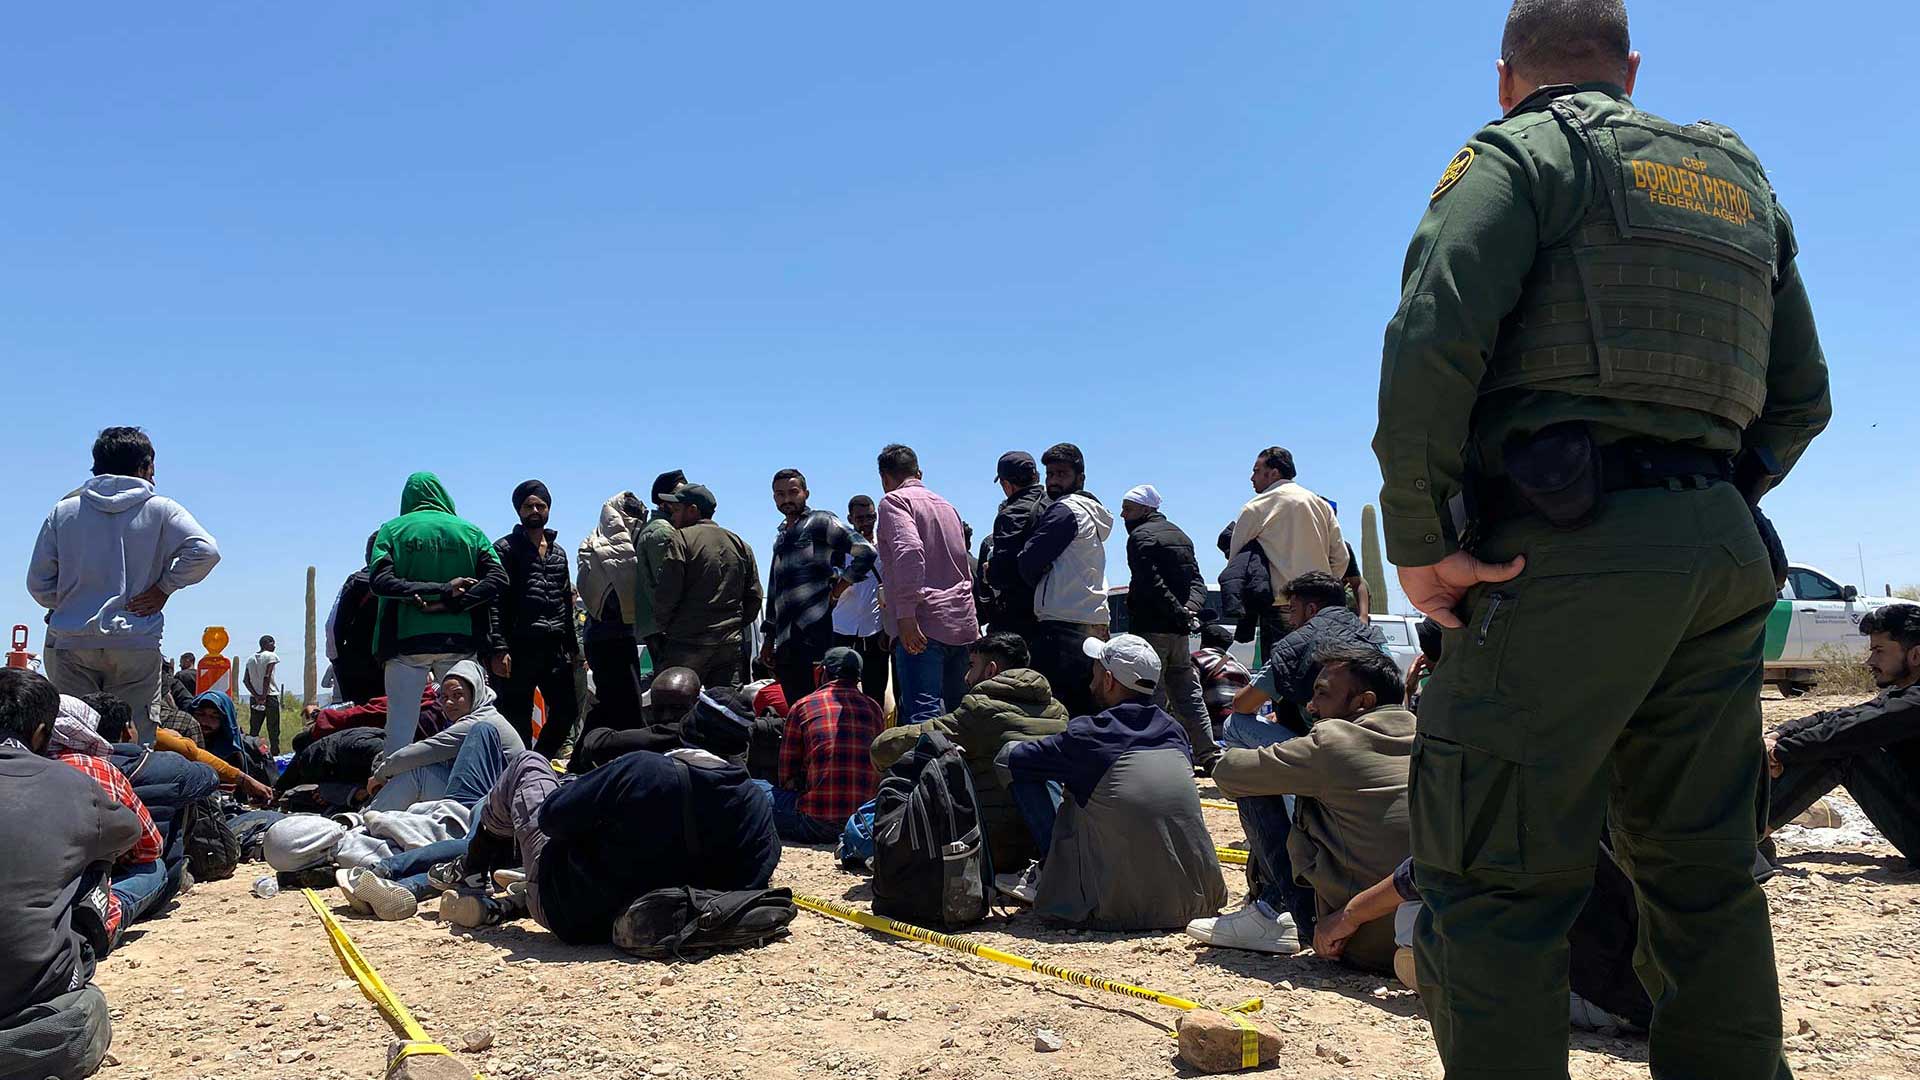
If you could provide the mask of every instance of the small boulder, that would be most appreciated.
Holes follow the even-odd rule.
[[[1252,1027],[1257,1041],[1256,1060],[1252,1066],[1245,1061],[1245,1028],[1225,1014],[1210,1010],[1194,1010],[1183,1015],[1178,1024],[1179,1055],[1182,1061],[1197,1071],[1210,1074],[1225,1073],[1272,1063],[1278,1059],[1281,1043],[1280,1033],[1273,1025],[1244,1016],[1239,1018]]]
[[[1060,1051],[1065,1047],[1065,1039],[1059,1034],[1049,1029],[1040,1029],[1035,1032],[1034,1051],[1038,1053],[1048,1053]]]

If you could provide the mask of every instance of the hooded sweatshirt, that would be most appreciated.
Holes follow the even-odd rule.
[[[492,542],[478,527],[456,515],[454,504],[438,477],[428,471],[410,474],[403,488],[399,516],[383,524],[376,534],[370,557],[373,591],[380,599],[375,638],[375,653],[382,657],[435,653],[477,653],[488,635],[484,608],[504,591],[509,578],[494,554]],[[428,601],[452,599],[457,610],[439,613],[425,612],[407,601],[416,596]],[[461,598],[452,598],[443,585],[459,577],[476,578],[480,581]]]
[[[1036,586],[1034,612],[1038,621],[1101,625],[1110,623],[1107,595],[1105,542],[1113,531],[1113,515],[1093,496],[1082,490],[1060,497],[1047,507],[1017,559],[1022,577]]]
[[[34,600],[50,611],[46,645],[55,648],[158,649],[165,615],[135,616],[126,610],[126,603],[155,585],[170,594],[204,579],[221,558],[215,541],[182,505],[155,493],[152,483],[136,477],[103,475],[93,477],[74,493],[58,502],[41,527],[29,566],[26,585]]]
[[[638,558],[635,545],[637,536],[648,517],[646,509],[632,492],[621,492],[603,503],[597,526],[582,541],[578,551],[577,589],[590,616],[600,621],[607,614],[609,599],[616,601],[620,618],[630,627],[635,613],[634,592],[638,579]]]
[[[256,745],[251,745],[239,730],[232,701],[228,694],[223,691],[214,690],[202,693],[192,701],[192,707],[197,708],[203,704],[212,704],[222,713],[225,722],[218,731],[203,734],[206,751],[264,783],[273,783],[276,777],[269,761]]]
[[[401,808],[420,802],[444,798],[451,765],[466,737],[479,725],[491,726],[499,734],[503,755],[507,757],[527,748],[518,733],[496,707],[497,697],[477,662],[469,660],[456,663],[446,678],[458,678],[468,685],[474,704],[468,715],[440,732],[410,744],[380,760],[371,777],[386,784],[376,796],[375,809]]]

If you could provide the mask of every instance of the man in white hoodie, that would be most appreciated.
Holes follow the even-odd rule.
[[[44,659],[46,674],[60,692],[78,697],[103,691],[125,702],[132,711],[140,741],[151,744],[155,728],[148,712],[159,692],[162,668],[163,609],[172,593],[203,580],[221,558],[215,541],[182,505],[154,493],[155,451],[147,435],[137,427],[110,427],[101,431],[93,447],[93,478],[55,505],[39,532],[26,579],[32,598],[50,611]]]
[[[1030,645],[1032,666],[1047,678],[1055,696],[1074,718],[1098,712],[1089,688],[1092,663],[1082,649],[1088,637],[1107,638],[1110,621],[1107,593],[1105,542],[1112,533],[1114,515],[1086,490],[1083,452],[1071,443],[1059,443],[1042,454],[1049,503],[1040,514],[1018,557],[1018,568],[1025,581],[1035,586],[1034,612],[1038,625]]]

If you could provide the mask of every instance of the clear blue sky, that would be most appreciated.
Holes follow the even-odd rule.
[[[1496,112],[1492,71],[1505,3],[1364,5],[1205,4],[893,5],[527,4],[18,6],[0,43],[0,363],[8,410],[0,622],[40,624],[21,577],[44,510],[88,475],[90,438],[104,424],[145,425],[159,446],[159,488],[187,504],[221,541],[225,562],[169,606],[169,651],[196,650],[202,625],[225,623],[246,653],[262,631],[298,656],[304,567],[319,566],[323,608],[414,469],[438,470],[469,517],[497,535],[513,524],[507,493],[529,475],[552,486],[563,543],[576,545],[605,497],[677,465],[719,493],[719,518],[765,551],[776,521],[767,481],[783,465],[807,471],[818,506],[874,489],[873,453],[894,438],[918,447],[929,482],[983,529],[992,519],[996,454],[1071,439],[1087,451],[1091,487],[1111,505],[1130,484],[1155,482],[1216,572],[1211,538],[1244,501],[1253,451],[1285,443],[1353,535],[1379,481],[1371,451],[1379,352],[1406,243],[1435,179],[1466,136]],[[1860,543],[1870,585],[1920,581],[1913,488],[1915,152],[1904,88],[1920,39],[1904,5],[1829,7],[1759,0],[1740,9],[1631,0],[1643,105],[1684,121],[1707,115],[1745,134],[1798,222],[1802,261],[1834,372],[1837,421],[1769,504],[1794,555],[1855,582]]]

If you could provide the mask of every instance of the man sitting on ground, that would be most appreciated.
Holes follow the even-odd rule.
[[[686,886],[717,890],[764,889],[778,863],[780,846],[767,793],[727,758],[745,752],[751,721],[736,696],[717,691],[702,695],[683,723],[684,748],[664,754],[631,752],[582,776],[561,778],[545,758],[528,750],[513,756],[484,804],[481,827],[472,836],[465,864],[469,872],[486,869],[509,842],[518,846],[526,879],[500,897],[463,889],[442,899],[440,916],[456,926],[488,926],[527,914],[568,944],[602,944],[610,941],[615,921],[639,896],[657,888]]]
[[[166,869],[161,859],[165,840],[124,774],[111,762],[111,746],[98,734],[99,716],[77,697],[61,694],[52,738],[45,753],[90,776],[109,797],[132,811],[142,826],[138,841],[117,859],[110,873],[111,898],[106,910],[106,943],[108,948],[117,943],[120,931],[155,908],[169,893]]]
[[[1068,717],[1065,708],[1055,700],[1045,677],[1031,667],[1027,645],[1019,635],[998,630],[969,645],[968,691],[955,709],[930,721],[887,729],[874,740],[871,752],[874,764],[882,772],[888,770],[930,730],[949,736],[962,750],[976,791],[978,811],[994,866],[1011,869],[1028,866],[1039,856],[1033,837],[1006,784],[994,765],[995,756],[1006,746],[1054,735],[1066,729]]]
[[[642,725],[628,729],[596,728],[583,734],[568,764],[568,772],[582,774],[632,751],[645,750],[661,753],[681,747],[681,723],[700,696],[702,688],[699,676],[691,668],[675,667],[657,672],[643,698]]]
[[[1318,666],[1314,658],[1325,649],[1358,645],[1386,653],[1384,632],[1362,621],[1346,604],[1346,587],[1329,573],[1311,570],[1288,581],[1283,590],[1285,616],[1290,630],[1274,648],[1252,685],[1236,694],[1226,726],[1226,745],[1251,748],[1306,733],[1306,725],[1300,712],[1312,697]],[[1255,713],[1269,701],[1275,706],[1271,723],[1253,718]]]
[[[116,696],[100,692],[81,700],[98,715],[98,733],[112,745],[110,759],[127,779],[161,835],[164,886],[147,907],[148,912],[160,910],[183,886],[187,865],[187,841],[194,814],[201,812],[195,805],[218,789],[218,776],[210,766],[190,760],[174,752],[150,748],[139,743],[131,710]]]
[[[1862,617],[1858,628],[1870,641],[1866,663],[1883,694],[1861,705],[1822,712],[1789,722],[1764,738],[1772,778],[1768,823],[1771,830],[1790,822],[1835,788],[1843,785],[1880,833],[1914,866],[1920,866],[1920,687],[1920,604],[1888,604]]]
[[[1012,785],[1060,781],[1069,796],[1058,803],[1021,795],[1033,786],[1015,787],[1015,793],[1042,849],[1042,863],[1014,881],[995,881],[1007,894],[1030,901],[1041,915],[1067,924],[1105,930],[1170,929],[1218,912],[1228,895],[1193,780],[1190,745],[1181,724],[1152,702],[1161,672],[1158,655],[1145,639],[1123,633],[1109,641],[1087,638],[1082,653],[1095,661],[1088,690],[1102,712],[1072,719],[1063,732],[1037,740],[1013,743],[1001,751],[997,764]]]
[[[1308,735],[1257,749],[1230,749],[1212,774],[1222,792],[1234,798],[1255,856],[1264,867],[1289,866],[1297,881],[1313,888],[1316,919],[1341,909],[1356,895],[1391,874],[1410,849],[1407,799],[1409,763],[1414,740],[1415,716],[1401,705],[1403,685],[1394,661],[1369,647],[1324,651],[1308,713],[1316,722]],[[1286,909],[1287,897],[1273,883],[1233,915],[1197,920],[1187,926],[1187,934],[1214,946],[1287,954],[1299,951],[1302,932]],[[1372,923],[1352,935],[1343,957],[1355,966],[1383,973],[1392,971],[1394,944],[1391,923]],[[1285,854],[1275,850],[1276,841],[1285,843]]]
[[[838,837],[852,813],[875,796],[880,781],[869,751],[885,724],[880,704],[861,690],[863,659],[854,649],[837,646],[828,650],[818,666],[820,687],[789,708],[778,764],[779,786],[770,788],[775,824],[781,839],[799,843],[830,843]]]
[[[107,1000],[91,982],[96,957],[89,941],[75,926],[75,911],[100,884],[103,869],[140,840],[144,832],[136,814],[86,777],[41,755],[50,747],[60,696],[48,680],[25,669],[0,668],[0,820],[15,823],[0,851],[0,967],[0,1077],[82,1077],[95,1073],[112,1042]]]

